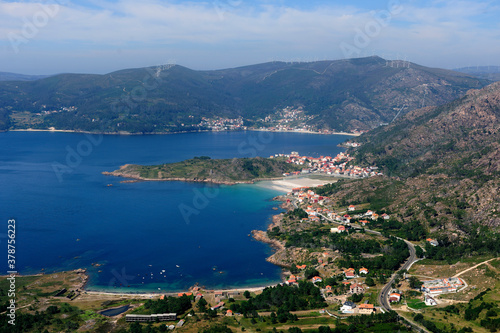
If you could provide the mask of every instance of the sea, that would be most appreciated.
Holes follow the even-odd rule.
[[[279,202],[271,200],[282,192],[253,184],[223,185],[176,181],[123,183],[124,178],[102,175],[103,171],[112,171],[127,163],[151,165],[180,161],[198,156],[217,158],[267,157],[271,155],[295,151],[308,156],[335,155],[344,150],[337,145],[350,137],[342,135],[327,135],[246,131],[188,133],[165,135],[96,135],[77,133],[12,131],[0,133],[0,248],[7,252],[8,230],[8,224],[15,224],[15,242],[14,265],[9,267],[6,253],[1,263],[2,275],[12,270],[24,274],[47,273],[85,268],[90,276],[87,290],[125,292],[170,292],[186,290],[195,284],[210,289],[242,288],[269,285],[280,281],[281,269],[265,260],[273,251],[268,245],[254,240],[249,234],[255,229],[265,230],[273,215],[280,212]]]

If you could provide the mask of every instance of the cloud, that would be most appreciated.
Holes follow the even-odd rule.
[[[356,7],[347,3],[313,2],[309,5],[286,5],[290,2],[262,1],[257,2],[228,0],[179,2],[150,0],[143,2],[120,0],[100,2],[56,2],[49,5],[35,2],[0,2],[0,46],[3,50],[0,60],[19,63],[18,59],[30,59],[29,53],[19,57],[20,52],[28,52],[35,57],[40,54],[50,54],[50,49],[55,49],[52,67],[56,67],[59,54],[72,55],[87,62],[94,61],[96,68],[105,63],[109,64],[118,51],[128,64],[140,63],[136,60],[141,58],[140,65],[146,60],[163,58],[167,55],[179,58],[180,63],[197,68],[204,66],[211,68],[253,63],[267,59],[320,58],[342,58],[341,43],[354,44],[355,35],[374,22],[374,2],[370,3],[371,8]],[[470,47],[482,48],[489,57],[498,51],[499,25],[496,20],[500,11],[493,1],[410,1],[400,2],[401,10],[391,16],[389,24],[372,36],[360,54],[383,53],[395,55],[404,50],[413,61],[425,60],[439,66],[439,61],[432,61],[429,53],[439,56],[459,56],[448,51],[462,49],[464,54],[470,53]],[[18,45],[19,52],[14,55],[11,36],[26,36],[26,24],[35,24],[37,32]],[[380,1],[379,12],[391,6],[391,1]],[[206,62],[210,57],[212,64]]]

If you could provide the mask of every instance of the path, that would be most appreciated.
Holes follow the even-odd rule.
[[[476,268],[479,266],[494,260],[500,259],[500,257],[496,257],[482,262],[471,267],[460,272],[453,276],[454,277],[458,277],[463,274]]]

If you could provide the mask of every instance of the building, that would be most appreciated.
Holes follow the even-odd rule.
[[[356,209],[354,205],[350,205],[348,208],[348,211],[355,211],[355,209]]]
[[[292,285],[297,283],[297,279],[295,275],[290,275],[289,279],[286,282],[287,285]]]
[[[465,285],[463,281],[459,278],[453,277],[449,278],[433,280],[423,281],[423,285],[421,286],[421,290],[428,293],[433,294],[438,294],[456,292],[458,288],[459,288]]]
[[[358,307],[358,313],[361,314],[372,314],[375,310],[374,305],[372,304],[360,304]]]
[[[352,310],[356,307],[355,303],[354,303],[350,301],[345,301],[343,305],[340,310],[343,313],[354,313],[354,310]]]
[[[216,305],[212,307],[211,306],[211,310],[215,310],[219,309],[224,306],[225,303],[221,301],[222,302],[220,302]]]
[[[314,283],[318,283],[322,282],[322,278],[318,276],[316,276],[312,278],[312,282]]]
[[[392,293],[390,294],[389,295],[389,302],[399,302],[401,298],[401,294],[397,293]]]
[[[435,299],[428,294],[425,294],[424,297],[424,301],[427,306],[433,306],[437,305],[437,303]]]
[[[439,244],[440,243],[436,240],[429,238],[425,240],[428,242],[429,242],[430,245],[434,246],[438,246]]]
[[[359,269],[359,273],[361,274],[365,274],[365,275],[369,273],[369,270],[366,268],[363,267]]]
[[[227,316],[233,316],[233,311],[231,310],[227,310],[226,315]]]
[[[342,225],[341,225],[336,228],[331,228],[330,231],[332,233],[339,233],[346,232],[346,227]]]
[[[176,313],[165,313],[163,314],[139,315],[140,314],[126,314],[125,317],[127,322],[148,322],[165,321],[171,321],[176,320]]]
[[[364,226],[365,226],[370,222],[367,220],[360,220],[359,222]]]
[[[365,292],[364,288],[361,284],[355,283],[354,283],[350,285],[350,293],[353,294],[360,294]]]
[[[350,278],[354,278],[356,277],[354,268],[350,268],[344,271],[345,276],[348,280]]]

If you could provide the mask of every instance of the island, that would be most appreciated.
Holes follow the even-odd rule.
[[[127,164],[120,167],[120,169],[110,172],[103,172],[103,174],[128,178],[139,180],[155,180],[168,181],[172,180],[216,183],[223,184],[252,183],[259,180],[269,180],[283,177],[286,174],[301,171],[302,167],[294,164],[288,163],[286,158],[264,158],[260,157],[248,158],[216,159],[212,159],[206,156],[201,156],[179,162],[147,166],[141,165]]]

